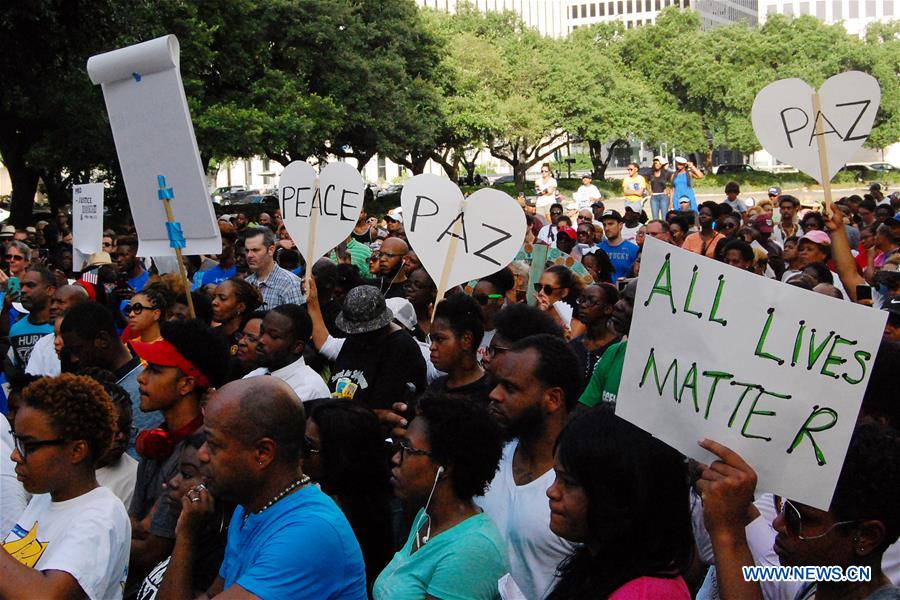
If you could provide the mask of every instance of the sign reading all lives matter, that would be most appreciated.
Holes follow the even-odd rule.
[[[776,493],[827,511],[838,479],[886,320],[886,313],[771,280],[650,238],[645,242],[634,312],[615,413],[640,427],[687,455],[707,464],[717,458],[697,445],[698,439],[710,438],[738,452],[758,473],[758,490]]]
[[[218,254],[221,250],[221,236],[213,209],[180,75],[178,42],[175,36],[169,35],[91,57],[88,61],[87,69],[92,82],[101,85],[132,214],[139,239],[138,255],[143,256],[174,256],[166,229],[167,218],[164,204],[158,197],[158,176],[165,176],[166,187],[173,189],[174,199],[170,202],[176,221],[181,223],[186,243],[183,254]]]
[[[87,183],[73,186],[72,216],[73,226],[73,266],[75,271],[80,271],[85,257],[100,251],[102,246],[104,199],[104,185],[100,183]]]

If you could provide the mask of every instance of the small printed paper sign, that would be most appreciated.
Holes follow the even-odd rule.
[[[633,317],[615,412],[688,456],[708,464],[717,457],[698,446],[697,439],[709,438],[725,445],[741,455],[758,474],[758,490],[772,492],[827,511],[829,507],[851,437],[886,320],[887,313],[771,280],[648,237],[645,243]]]
[[[409,179],[400,194],[404,226],[408,240],[422,264],[439,287],[443,278],[445,282],[445,290],[462,283],[489,275],[506,267],[514,258],[522,245],[526,229],[525,215],[518,203],[508,195],[498,190],[483,188],[465,198],[456,184],[445,178],[429,174],[422,174]],[[446,278],[441,277],[447,269]]]
[[[823,184],[829,181],[859,150],[871,131],[879,107],[881,94],[878,81],[870,75],[857,71],[849,71],[832,77],[825,81],[819,91],[821,110],[817,113],[813,108],[813,95],[816,91],[802,79],[794,78],[776,81],[763,88],[757,95],[753,104],[751,116],[754,130],[762,146],[778,160],[790,164]],[[824,138],[829,172],[823,177],[820,166],[818,138]],[[821,124],[821,135],[816,130],[817,124]]]
[[[348,237],[356,224],[363,206],[364,182],[356,169],[347,163],[339,162],[327,165],[318,175],[313,167],[304,161],[293,161],[282,172],[279,182],[280,206],[285,227],[307,263],[311,265]]]
[[[104,200],[104,185],[99,183],[73,185],[72,217],[73,225],[73,267],[75,271],[80,271],[84,260],[92,254],[100,251],[102,247]]]

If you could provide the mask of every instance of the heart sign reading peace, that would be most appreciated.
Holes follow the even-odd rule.
[[[404,226],[409,241],[420,261],[439,287],[439,293],[458,284],[486,276],[504,268],[513,260],[523,243],[526,227],[525,213],[515,200],[503,192],[487,188],[478,191],[465,198],[458,187],[450,180],[434,175],[424,174],[413,177],[405,183],[401,196],[401,202]]]
[[[764,148],[778,160],[790,164],[824,184],[859,150],[871,131],[880,102],[880,88],[877,80],[870,75],[857,71],[849,71],[832,77],[825,81],[819,91],[820,108],[817,112],[813,107],[814,89],[801,79],[793,78],[772,82],[758,93],[752,106],[752,124],[757,137]],[[818,137],[824,139],[829,172],[823,176],[820,166]]]
[[[357,170],[347,163],[340,162],[329,164],[318,175],[312,166],[302,161],[294,161],[285,168],[280,177],[280,206],[286,229],[309,265],[324,255],[347,238],[356,224],[362,207],[364,195],[364,183]]]

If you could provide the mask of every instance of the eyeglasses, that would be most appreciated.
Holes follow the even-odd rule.
[[[304,435],[304,441],[306,454],[309,456],[321,453],[321,449],[314,447],[314,442],[308,436]]]
[[[8,261],[24,261],[25,259],[26,258],[22,255],[12,254],[6,254],[4,258]]]
[[[68,440],[61,438],[46,440],[34,440],[26,441],[14,432],[10,431],[10,433],[14,440],[15,447],[23,460],[27,460],[28,455],[34,451],[42,447],[60,445],[66,443]]]
[[[578,216],[576,217],[578,221],[592,221],[592,217],[584,216]]]
[[[586,307],[593,306],[597,305],[601,303],[601,301],[593,298],[579,297],[576,301],[577,305]]]
[[[802,519],[799,511],[790,500],[776,497],[776,502],[780,502],[779,515],[783,519],[787,532],[803,541],[820,539],[831,533],[836,527],[850,524],[858,522],[860,520],[854,520],[842,521],[834,523],[824,532],[818,535],[810,536],[806,536],[802,535]]]
[[[559,287],[554,287],[548,284],[533,283],[533,286],[536,293],[540,293],[542,291],[547,295],[551,295],[555,291],[562,289],[564,288]]]
[[[425,456],[432,457],[432,452],[426,450],[418,449],[412,446],[405,440],[398,440],[393,443],[392,449],[394,454],[400,453],[400,463],[402,464],[407,454],[415,456]]]
[[[552,210],[551,212],[550,210],[550,215],[554,216],[558,216],[562,214],[562,211],[558,210]]]
[[[732,223],[726,222],[721,225],[722,230],[723,229],[732,229],[736,228],[736,224]]]
[[[380,252],[376,254],[379,259],[384,258],[388,258],[388,259],[392,258],[401,257],[405,256],[405,254],[394,253]]]
[[[153,306],[146,306],[139,303],[132,303],[124,306],[122,310],[124,314],[128,315],[132,313],[132,312],[136,315],[140,315],[145,310],[157,310],[157,307]]]
[[[477,300],[482,306],[487,305],[490,300],[498,300],[504,298],[503,294],[481,294],[477,295],[473,295],[473,298]]]
[[[259,342],[259,337],[254,335],[241,332],[237,332],[235,336],[238,342],[245,341],[250,344],[255,344]]]
[[[510,350],[511,349],[507,347],[495,346],[490,344],[486,350],[486,355],[490,357],[493,360],[497,355]]]

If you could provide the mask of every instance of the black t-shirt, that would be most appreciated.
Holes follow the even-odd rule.
[[[585,336],[583,335],[570,340],[569,345],[575,353],[578,359],[582,371],[585,375],[585,383],[589,380],[593,372],[595,366],[609,346],[620,341],[622,337],[616,337],[607,344],[594,350],[588,350],[584,343]]]
[[[364,233],[359,234],[354,231],[351,232],[351,237],[358,242],[363,244],[368,245],[374,241],[374,237],[372,229],[367,229]]]
[[[490,401],[488,396],[494,387],[489,380],[486,372],[479,380],[465,385],[454,388],[447,387],[448,375],[441,376],[434,380],[429,386],[429,391],[436,392],[444,392],[449,394],[460,395],[487,405]]]
[[[406,393],[406,382],[412,383],[419,393],[426,388],[426,365],[418,345],[409,333],[403,329],[374,338],[367,336],[348,336],[335,362],[329,384],[333,396],[357,400],[373,409],[389,409],[394,402],[402,401]]]
[[[655,194],[664,193],[666,185],[671,179],[672,175],[670,171],[664,169],[660,171],[659,176],[654,176],[652,170],[647,177],[650,185],[651,193]]]

